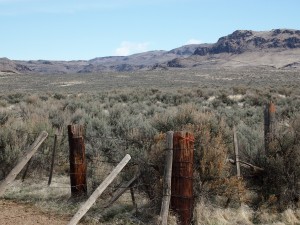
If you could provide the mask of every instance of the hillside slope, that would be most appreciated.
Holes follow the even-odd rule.
[[[276,29],[275,30],[258,32],[247,30],[238,30],[227,36],[220,38],[217,43],[203,47],[199,47],[195,50],[194,54],[187,58],[183,59],[175,59],[168,62],[168,66],[173,67],[223,67],[252,66],[259,66],[281,68],[300,68],[300,30]]]

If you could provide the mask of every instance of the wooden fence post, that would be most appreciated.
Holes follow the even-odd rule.
[[[240,170],[240,163],[239,154],[238,143],[236,131],[236,127],[234,125],[233,129],[234,145],[235,154],[235,158],[237,173],[237,174],[238,179],[241,175]]]
[[[192,219],[194,199],[193,198],[193,169],[194,147],[194,135],[190,133],[186,132],[175,132],[173,139],[173,160],[172,175],[171,198],[171,207],[179,216],[182,225],[189,225]]]
[[[68,128],[69,146],[70,150],[69,154],[70,168],[71,192],[72,197],[77,197],[82,196],[87,194],[87,187],[86,172],[87,170],[85,154],[85,148],[83,135],[83,131],[84,129],[82,125],[69,125]]]
[[[50,173],[48,181],[48,186],[51,184],[53,172],[55,159],[56,148],[57,142],[57,134],[55,134],[54,138],[54,142],[52,156],[51,164]]]
[[[265,155],[268,157],[270,154],[270,143],[274,140],[275,126],[275,113],[276,109],[275,108],[275,104],[271,101],[270,103],[265,106],[264,113],[264,135],[265,151]]]
[[[106,178],[97,188],[84,204],[81,206],[77,213],[76,213],[68,224],[69,225],[76,225],[85,214],[107,187],[115,178],[126,165],[129,161],[131,158],[131,157],[128,153],[122,160],[115,168]]]
[[[129,190],[132,190],[132,186],[136,181],[139,177],[140,176],[140,172],[138,172],[130,181],[124,182],[120,185],[120,188],[116,191],[114,192],[111,198],[108,203],[104,205],[104,208],[106,208],[110,206],[129,188],[131,189]],[[135,200],[133,200],[133,204],[135,204]]]
[[[24,172],[22,176],[22,182],[24,182],[28,172],[31,162],[32,158],[27,162],[27,166],[25,168]]]
[[[163,225],[167,225],[167,221],[169,212],[169,208],[171,196],[171,182],[172,174],[173,154],[173,136],[174,132],[173,131],[169,131],[168,133],[167,131],[166,142],[166,157],[163,182],[163,196],[161,208],[159,224]]]
[[[130,187],[130,191],[132,202],[134,207],[136,207],[136,203],[134,194],[134,190],[133,187]]]
[[[46,131],[42,131],[31,146],[30,146],[25,155],[11,171],[0,185],[0,195],[1,197],[4,193],[6,189],[10,184],[16,177],[24,167],[29,160],[30,160],[34,153],[38,150],[39,146],[43,143],[46,138],[47,138],[48,134]]]

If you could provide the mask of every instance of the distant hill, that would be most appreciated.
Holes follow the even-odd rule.
[[[124,72],[142,70],[156,70],[161,69],[163,70],[185,68],[206,68],[215,67],[219,68],[226,67],[257,66],[285,69],[300,69],[300,30],[284,29],[275,29],[270,31],[262,31],[238,30],[227,36],[220,38],[217,43],[209,44],[186,45],[169,51],[152,51],[126,56],[119,56],[101,57],[89,60],[69,61],[59,61],[39,60],[21,61],[4,58],[0,58],[0,72],[14,73],[66,74],[71,73],[91,73],[112,71],[115,72]]]
[[[183,59],[178,58],[171,60],[168,64],[169,67],[210,67],[214,66],[223,67],[252,66],[260,66],[280,68],[300,68],[300,30],[282,29],[276,29],[271,31],[260,31],[260,32],[248,30],[238,30],[227,36],[220,38],[216,43],[206,46],[201,46],[196,49],[193,55],[187,58]]]
[[[219,38],[218,42],[208,47],[198,47],[194,53],[196,55],[219,54],[222,53],[227,53],[240,54],[249,51],[257,51],[273,49],[279,49],[284,50],[289,49],[300,48],[300,30],[289,30],[285,29],[283,30],[277,29],[270,32],[258,32],[247,30],[238,30],[227,36]]]

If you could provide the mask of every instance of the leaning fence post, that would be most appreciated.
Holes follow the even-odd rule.
[[[167,131],[166,142],[166,155],[164,175],[163,182],[163,197],[162,202],[160,215],[160,219],[159,223],[162,225],[167,225],[168,214],[169,212],[169,208],[171,196],[171,183],[172,173],[173,153],[173,136],[174,132],[173,131],[169,131],[168,133]]]
[[[37,151],[39,147],[44,141],[47,138],[48,134],[46,131],[42,131],[39,136],[38,136],[34,142],[29,148],[25,155],[11,171],[0,185],[0,195],[1,197],[4,193],[6,189],[16,177],[28,162],[36,151]]]
[[[237,177],[239,178],[241,176],[240,169],[239,151],[238,147],[238,143],[236,131],[236,127],[234,125],[233,128],[233,132],[234,142],[235,158],[237,173]]]
[[[89,209],[95,202],[97,199],[103,192],[107,187],[115,178],[121,171],[124,168],[131,158],[131,157],[128,153],[122,160],[115,168],[106,178],[97,188],[84,204],[81,206],[77,213],[76,213],[68,224],[69,225],[76,225]]]
[[[83,137],[84,129],[82,125],[76,125],[69,125],[68,128],[69,146],[70,150],[69,154],[70,168],[71,193],[71,195],[74,197],[82,196],[87,194],[87,189],[86,172],[87,168],[86,164],[85,151],[84,139]]]
[[[48,186],[51,184],[53,172],[55,159],[56,148],[57,142],[57,134],[55,134],[54,138],[54,142],[52,156],[50,171],[50,173],[48,181]]]
[[[32,158],[28,161],[28,162],[26,167],[22,176],[22,182],[24,182],[28,172],[31,162]]]
[[[275,125],[275,113],[276,109],[275,108],[275,104],[271,101],[270,103],[265,106],[264,113],[264,133],[265,151],[265,155],[268,157],[270,154],[270,144],[273,140],[274,139]]]
[[[173,139],[173,158],[172,175],[171,198],[171,207],[179,216],[182,225],[189,225],[191,221],[193,212],[193,169],[194,147],[194,135],[188,132],[175,132]]]

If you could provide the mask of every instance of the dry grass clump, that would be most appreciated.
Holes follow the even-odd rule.
[[[217,207],[209,203],[205,203],[201,201],[195,206],[194,217],[194,223],[197,225],[249,225],[257,224],[262,225],[296,225],[300,224],[300,218],[299,209],[294,210],[290,209],[287,209],[281,213],[271,211],[267,209],[255,211],[246,205],[242,204],[239,208],[229,208]]]
[[[237,209],[229,208],[223,208],[214,206],[208,203],[205,203],[202,201],[196,204],[194,215],[194,220],[196,225],[239,225],[241,224],[246,225],[250,225],[254,224],[251,221],[253,220],[254,212],[249,207],[245,205],[240,205],[242,206]]]
[[[173,211],[170,211],[168,216],[167,223],[169,225],[179,225],[180,223],[178,217],[171,212]],[[153,219],[153,224],[160,224],[161,222],[161,218],[160,220],[159,216],[155,216]]]
[[[255,213],[255,218],[254,220],[255,224],[275,224],[292,225],[296,225],[300,224],[300,220],[299,209],[294,210],[290,209],[287,209],[280,213],[276,212],[277,211],[272,212],[269,210],[263,210],[256,212]]]
[[[25,101],[29,104],[37,104],[37,103],[39,100],[39,98],[37,94],[33,94],[33,95],[28,96]]]

